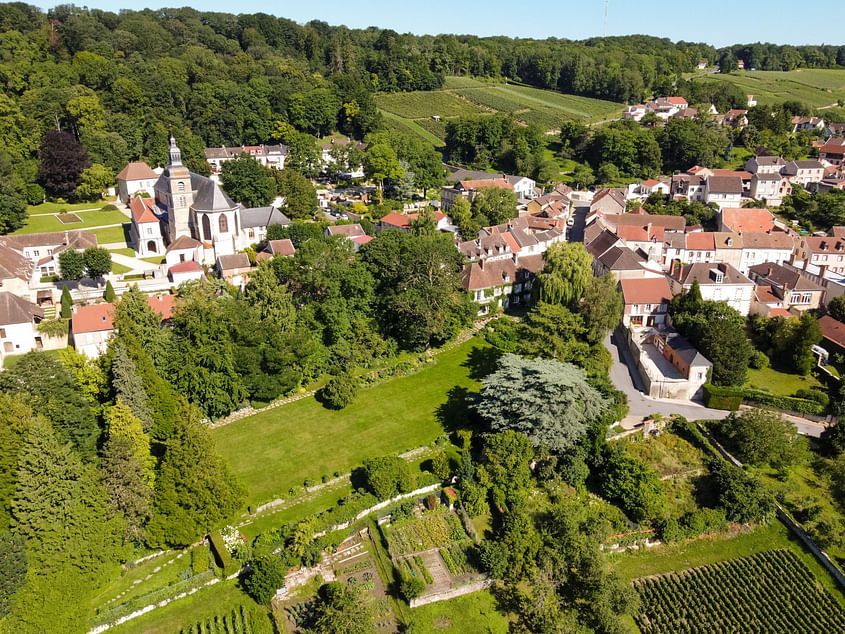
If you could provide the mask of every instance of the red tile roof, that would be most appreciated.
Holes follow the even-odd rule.
[[[361,235],[350,238],[352,239],[350,240],[360,245],[364,245],[371,241],[374,237],[367,235]]]
[[[158,219],[152,211],[151,207],[153,203],[152,199],[137,196],[132,198],[129,204],[133,219],[137,224],[146,223],[158,223]]]
[[[282,239],[278,240],[272,240],[268,242],[268,247],[272,254],[279,255],[291,256],[295,254],[295,247],[290,239]]]
[[[845,324],[836,320],[827,314],[819,319],[819,325],[824,338],[842,347],[845,347]]]
[[[722,210],[722,223],[732,231],[741,233],[745,231],[762,231],[769,232],[775,229],[775,218],[767,209],[743,208],[726,208]]]
[[[687,249],[698,250],[715,250],[715,240],[713,232],[693,232],[686,234],[686,245]]]
[[[173,315],[173,308],[176,295],[168,294],[169,295],[149,296],[147,299],[148,304],[153,311],[160,315],[162,320],[169,320]]]
[[[667,281],[665,277],[653,278],[627,279],[620,280],[625,304],[659,304],[664,301],[669,301],[673,297]]]
[[[158,179],[158,175],[144,162],[131,162],[125,166],[123,170],[120,171],[116,178],[119,180],[132,181],[137,180],[154,179]]]
[[[179,273],[198,272],[202,271],[202,270],[199,264],[192,260],[187,260],[187,261],[178,263],[169,268],[169,273]]]
[[[487,180],[471,180],[459,181],[462,187],[467,190],[473,189],[476,190],[484,188],[496,188],[513,190],[513,185],[506,179],[491,179]]]
[[[790,318],[794,316],[786,309],[779,307],[771,308],[768,313],[768,317],[779,317]]]
[[[113,319],[114,305],[110,303],[102,303],[85,306],[76,307],[73,313],[71,321],[73,334],[79,334],[93,332],[113,330]]]

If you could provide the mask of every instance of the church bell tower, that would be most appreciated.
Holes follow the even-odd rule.
[[[190,208],[193,202],[193,195],[190,171],[181,163],[181,151],[171,135],[169,151],[169,160],[164,173],[167,177],[168,189],[168,239],[170,243],[182,235],[191,236],[190,223]]]

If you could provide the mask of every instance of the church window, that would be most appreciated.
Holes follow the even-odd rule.
[[[180,181],[177,185],[177,191],[181,193],[185,191],[185,186],[184,182]]]
[[[221,214],[219,218],[219,229],[221,233],[228,233],[228,220],[225,214]]]
[[[185,200],[186,202],[185,196],[179,196],[179,205],[180,207],[184,207],[185,205]]]
[[[210,221],[207,215],[203,215],[202,223],[203,229],[203,235],[205,240],[212,240]]]

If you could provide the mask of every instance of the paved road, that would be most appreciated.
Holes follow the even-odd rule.
[[[610,372],[611,379],[615,386],[627,394],[630,410],[629,414],[621,423],[623,428],[630,429],[641,422],[646,417],[656,414],[668,415],[679,414],[690,420],[709,419],[721,419],[729,415],[728,411],[708,408],[698,402],[685,400],[653,399],[644,394],[642,381],[637,371],[628,365],[629,353],[623,341],[617,341],[615,332],[605,339],[604,344],[611,354],[613,362]],[[819,436],[825,426],[810,420],[783,414],[783,416],[794,423],[799,433],[815,437]]]

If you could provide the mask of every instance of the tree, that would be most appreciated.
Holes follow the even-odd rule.
[[[366,149],[364,155],[364,170],[367,177],[377,182],[380,190],[384,190],[384,179],[397,180],[402,178],[404,173],[398,161],[395,151],[389,146],[385,144],[375,144]]]
[[[725,419],[716,423],[715,430],[727,443],[729,448],[741,461],[755,466],[770,465],[777,468],[782,468],[806,459],[807,453],[806,440],[799,435],[793,423],[787,420],[777,411],[759,408],[753,408],[740,413],[733,412]]]
[[[109,435],[102,449],[101,462],[101,483],[107,494],[109,506],[114,514],[119,514],[124,518],[125,524],[125,539],[142,544],[146,539],[145,523],[150,519],[153,493],[150,483],[149,465],[138,458],[137,444],[129,435]]]
[[[106,286],[105,291],[104,298],[106,302],[113,303],[116,301],[117,297],[113,287],[110,280],[108,280]]]
[[[465,240],[474,239],[474,234],[473,227],[470,223],[472,219],[472,212],[470,202],[462,197],[459,197],[454,200],[449,214],[454,224],[460,228],[462,236]]]
[[[12,504],[12,529],[15,534],[26,538],[31,567],[58,572],[69,568],[75,569],[92,583],[100,578],[106,568],[122,556],[121,538],[122,520],[118,517],[108,518],[105,494],[97,481],[95,470],[82,464],[69,445],[61,445],[48,422],[37,418],[31,421],[20,453],[17,488]]]
[[[321,153],[316,143],[316,139],[311,135],[303,133],[294,132],[284,138],[288,150],[288,154],[285,163],[285,170],[292,170],[297,172],[308,178],[316,177],[319,173],[321,164]]]
[[[589,424],[600,416],[605,406],[601,395],[587,383],[582,371],[572,365],[544,359],[528,360],[513,354],[506,354],[499,360],[499,369],[483,380],[483,388],[475,408],[493,432],[512,430],[524,433],[535,446],[545,445],[554,451],[564,451],[572,448],[585,436]]]
[[[81,182],[74,192],[77,198],[83,200],[99,200],[103,195],[115,182],[115,176],[113,171],[109,168],[103,165],[95,163],[81,173]]]
[[[845,295],[840,295],[830,301],[827,307],[829,314],[838,321],[845,322]]]
[[[279,325],[284,329],[291,327],[295,318],[295,310],[293,299],[286,286],[280,283],[272,266],[269,262],[262,261],[256,270],[251,273],[246,287],[244,296],[247,302],[257,310],[260,318]]]
[[[26,551],[26,541],[22,536],[16,535],[7,530],[0,530],[0,618],[6,617],[10,610],[10,602],[14,594],[24,583],[28,567]]]
[[[407,462],[396,456],[386,456],[368,459],[363,462],[363,473],[367,483],[367,488],[380,500],[385,500],[394,496],[398,493],[404,493],[412,491],[415,483],[413,475]]]
[[[21,357],[16,365],[0,374],[0,389],[12,394],[28,394],[29,402],[34,412],[42,415],[53,423],[62,442],[71,442],[82,457],[91,460],[95,455],[99,431],[94,415],[88,402],[79,390],[72,375],[60,362],[44,352],[32,351]]]
[[[367,634],[374,630],[374,610],[370,593],[362,592],[352,587],[345,586],[336,581],[322,586],[319,592],[319,600],[315,609],[315,630],[325,634]]]
[[[275,197],[277,193],[277,186],[271,169],[261,164],[254,158],[248,154],[242,152],[237,158],[224,162],[221,167],[221,183],[223,188],[232,199],[242,203],[248,207],[262,207],[268,205]]]
[[[59,254],[59,268],[60,276],[65,280],[77,280],[81,278],[85,272],[85,257],[82,251],[71,249],[66,249]]]
[[[260,604],[269,605],[277,590],[283,587],[287,568],[281,558],[272,555],[257,558],[253,561],[250,573],[243,581],[244,586],[249,594]]]
[[[649,465],[628,455],[625,451],[618,447],[606,449],[601,473],[602,493],[621,506],[632,520],[639,522],[656,517],[661,510],[664,502],[659,476]]]
[[[724,508],[727,519],[732,522],[745,523],[762,523],[767,521],[774,515],[776,507],[775,499],[764,483],[757,477],[747,473],[741,468],[720,459],[714,459],[709,467],[718,497],[719,505]]]
[[[55,197],[69,198],[74,196],[82,180],[82,172],[91,165],[87,152],[72,134],[55,130],[49,130],[42,139],[39,154],[40,162],[38,172],[38,180],[45,188],[48,194]]]
[[[118,398],[115,405],[105,409],[103,417],[107,434],[109,439],[124,437],[130,440],[134,456],[144,468],[144,477],[147,484],[151,486],[154,481],[154,473],[155,461],[150,452],[150,442],[142,427],[141,420],[133,414],[131,410]]]
[[[482,455],[484,459],[483,472],[491,487],[494,499],[497,503],[502,501],[510,505],[517,505],[522,502],[530,487],[531,469],[530,465],[534,455],[534,450],[531,442],[524,434],[510,430],[499,433],[485,435]]]
[[[72,315],[72,311],[73,301],[68,287],[66,285],[62,287],[60,315],[62,319],[70,319]]]
[[[288,169],[283,170],[274,170],[274,175],[279,195],[285,199],[283,209],[290,218],[297,219],[311,219],[318,208],[318,202],[315,188],[307,178],[298,172]]]
[[[616,326],[621,318],[623,307],[623,300],[616,279],[608,273],[601,277],[593,277],[585,290],[583,298],[579,306],[579,311],[584,323],[587,341],[592,344],[601,343],[608,331]]]
[[[537,296],[540,301],[562,304],[571,307],[582,297],[592,277],[592,258],[582,243],[571,243],[567,242],[551,245],[544,255],[545,267],[538,275],[535,286]]]
[[[331,409],[342,409],[351,403],[354,399],[358,390],[358,379],[353,375],[345,373],[339,375],[333,376],[319,392],[319,397],[322,403],[327,407]]]
[[[6,529],[10,526],[11,510],[10,506],[17,482],[17,466],[19,454],[23,443],[25,434],[34,415],[32,409],[27,403],[23,395],[10,395],[0,392],[0,530]]]
[[[815,365],[816,358],[812,348],[822,340],[822,333],[816,317],[806,310],[801,316],[797,325],[791,341],[792,359],[792,365],[798,374],[808,375]]]
[[[147,526],[150,544],[157,546],[185,546],[192,543],[200,536],[217,527],[235,513],[244,501],[244,491],[216,449],[208,429],[201,424],[195,407],[181,403],[174,430],[169,439],[156,480],[153,516]]]
[[[592,169],[588,165],[578,164],[575,168],[572,175],[572,181],[576,188],[587,188],[594,184],[596,180]]]
[[[435,476],[441,480],[446,480],[449,476],[451,471],[449,459],[445,451],[439,451],[432,459],[431,471]]]
[[[14,187],[12,183],[7,182],[0,182],[0,234],[7,234],[23,226],[23,223],[27,216],[27,201],[21,191]]]
[[[582,317],[559,304],[551,304],[541,301],[536,304],[517,327],[518,338],[513,352],[526,357],[554,359],[563,363],[568,362],[583,367],[591,354]]]
[[[85,264],[85,268],[87,276],[93,278],[100,278],[111,272],[112,267],[111,256],[110,252],[106,249],[101,247],[87,247],[83,254]]]
[[[504,188],[480,186],[472,203],[473,216],[484,216],[492,226],[505,223],[516,216],[517,198],[513,191]]]
[[[416,191],[415,180],[415,174],[411,169],[410,164],[400,159],[399,164],[403,172],[403,177],[393,183],[393,196],[397,199],[403,201],[410,201],[413,197]]]

